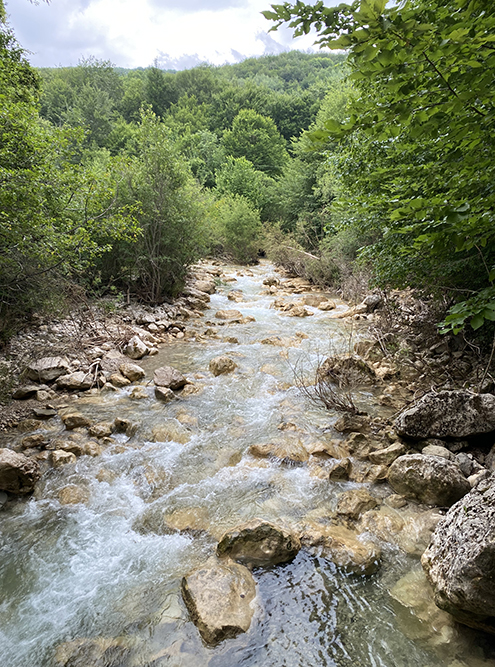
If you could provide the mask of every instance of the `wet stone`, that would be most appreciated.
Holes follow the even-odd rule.
[[[291,561],[295,558],[300,548],[300,543],[298,538],[285,528],[260,519],[256,519],[240,525],[224,534],[217,546],[217,556],[222,557],[228,557],[249,567],[266,567]]]
[[[72,430],[76,428],[89,426],[91,424],[91,420],[80,412],[73,412],[75,413],[64,414],[61,418],[67,430]]]

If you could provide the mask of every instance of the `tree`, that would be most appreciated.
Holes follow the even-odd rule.
[[[233,122],[231,130],[224,132],[223,143],[228,154],[234,157],[245,157],[252,163],[257,170],[262,171],[272,176],[279,175],[288,159],[285,143],[272,119],[261,115],[250,109],[246,109],[239,112]]]
[[[386,0],[366,0],[327,8],[322,1],[312,6],[301,2],[273,6],[264,16],[280,23],[289,22],[296,35],[309,32],[313,25],[318,31],[320,45],[348,51],[348,60],[357,93],[344,122],[329,118],[324,129],[314,134],[314,140],[341,139],[346,147],[339,159],[343,188],[338,204],[342,217],[361,218],[361,224],[375,231],[376,242],[365,254],[374,262],[383,281],[398,285],[407,283],[433,291],[440,286],[456,302],[446,320],[446,327],[458,331],[468,320],[475,330],[486,320],[495,320],[495,196],[494,181],[495,103],[492,92],[495,79],[495,5],[483,0],[411,0],[387,7]]]
[[[244,157],[236,158],[229,156],[216,174],[216,183],[217,191],[223,195],[227,194],[241,196],[248,200],[253,207],[261,211],[269,202],[269,195],[273,180],[266,173],[256,170],[251,162]]]

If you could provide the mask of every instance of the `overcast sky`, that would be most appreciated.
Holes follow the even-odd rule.
[[[6,0],[6,6],[10,24],[20,44],[31,53],[29,60],[35,67],[76,65],[81,57],[94,56],[99,59],[108,59],[118,66],[127,67],[149,66],[157,59],[161,67],[179,69],[191,67],[201,62],[216,64],[238,61],[249,56],[280,52],[293,48],[306,49],[312,46],[315,37],[305,37],[294,40],[287,29],[267,34],[271,24],[259,13],[278,0],[51,0],[49,6],[43,2],[32,4],[27,0]]]

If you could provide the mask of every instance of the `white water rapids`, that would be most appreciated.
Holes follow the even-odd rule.
[[[430,622],[415,618],[409,608],[400,613],[389,592],[407,571],[420,569],[419,560],[385,545],[382,568],[370,577],[345,574],[324,558],[301,551],[293,563],[254,573],[258,589],[259,607],[249,631],[214,648],[206,647],[189,617],[180,595],[180,579],[211,556],[221,532],[256,516],[294,526],[313,510],[334,509],[338,493],[360,485],[348,482],[332,482],[311,476],[309,466],[254,459],[247,451],[249,446],[288,437],[307,444],[321,438],[336,438],[331,426],[337,415],[309,402],[294,385],[292,365],[302,363],[309,373],[319,358],[347,347],[348,334],[343,323],[312,307],[313,317],[291,318],[270,307],[275,297],[263,293],[262,279],[274,269],[266,262],[247,275],[233,266],[226,271],[238,279],[214,294],[204,320],[213,322],[215,310],[235,308],[255,318],[256,322],[218,327],[219,338],[206,341],[184,340],[162,348],[157,356],[143,361],[147,399],[134,400],[129,397],[132,387],[85,397],[73,405],[96,422],[126,417],[139,425],[134,436],[117,435],[98,458],[80,457],[76,463],[46,472],[35,498],[8,505],[0,514],[0,667],[168,667],[471,667],[494,666],[477,634],[463,629],[462,653],[456,637],[431,639]],[[155,400],[151,380],[154,368],[165,365],[177,367],[202,391],[165,405]],[[239,365],[235,372],[214,378],[208,369],[210,359],[221,354],[228,354]],[[59,490],[72,484],[85,490],[88,502],[69,505],[59,503]],[[183,441],[152,442],[153,427],[172,424]],[[293,339],[294,347],[287,348],[260,343],[270,335]],[[231,287],[243,290],[244,301],[236,305],[226,299]],[[370,413],[375,410],[371,393],[358,397]],[[280,430],[281,424],[294,424],[298,430]],[[57,418],[52,435],[64,431]],[[81,647],[78,658],[70,657],[75,645]],[[223,340],[234,335],[238,343]]]

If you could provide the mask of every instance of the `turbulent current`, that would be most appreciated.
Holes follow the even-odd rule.
[[[310,306],[313,317],[290,317],[271,307],[275,297],[266,293],[262,281],[274,268],[265,263],[247,273],[232,266],[225,271],[236,280],[220,286],[197,328],[204,331],[219,309],[235,308],[256,321],[218,326],[216,339],[187,338],[161,348],[159,354],[139,362],[147,373],[142,385],[149,396],[138,400],[130,398],[132,387],[82,397],[73,406],[96,422],[124,418],[137,425],[134,435],[114,435],[99,457],[82,456],[75,463],[46,472],[33,498],[8,505],[0,514],[0,667],[180,667],[420,667],[494,667],[475,633],[465,629],[446,636],[435,630],[435,616],[399,602],[390,592],[404,581],[414,588],[414,576],[420,571],[419,558],[383,544],[383,567],[370,577],[346,574],[324,557],[303,549],[292,563],[254,572],[258,592],[257,609],[249,631],[212,648],[204,644],[183,603],[179,589],[182,577],[209,559],[222,532],[256,516],[296,528],[309,514],[334,510],[338,494],[361,484],[329,481],[311,474],[311,466],[252,457],[249,446],[290,439],[306,447],[320,439],[337,437],[331,428],[338,415],[310,402],[296,387],[295,376],[311,376],[321,358],[349,347],[349,333],[342,321]],[[166,404],[156,401],[152,386],[153,369],[167,364],[181,370],[199,391]],[[238,364],[235,372],[215,377],[208,371],[210,359],[225,353]],[[61,505],[60,492],[68,486],[77,488],[84,502]],[[369,413],[374,411],[372,393],[361,393],[357,398]],[[226,298],[232,287],[243,291],[243,302],[234,304]],[[53,434],[64,431],[59,419],[47,423]],[[282,345],[261,343],[278,336]],[[157,435],[162,428],[169,434],[163,443]],[[386,496],[385,483],[373,491]]]

